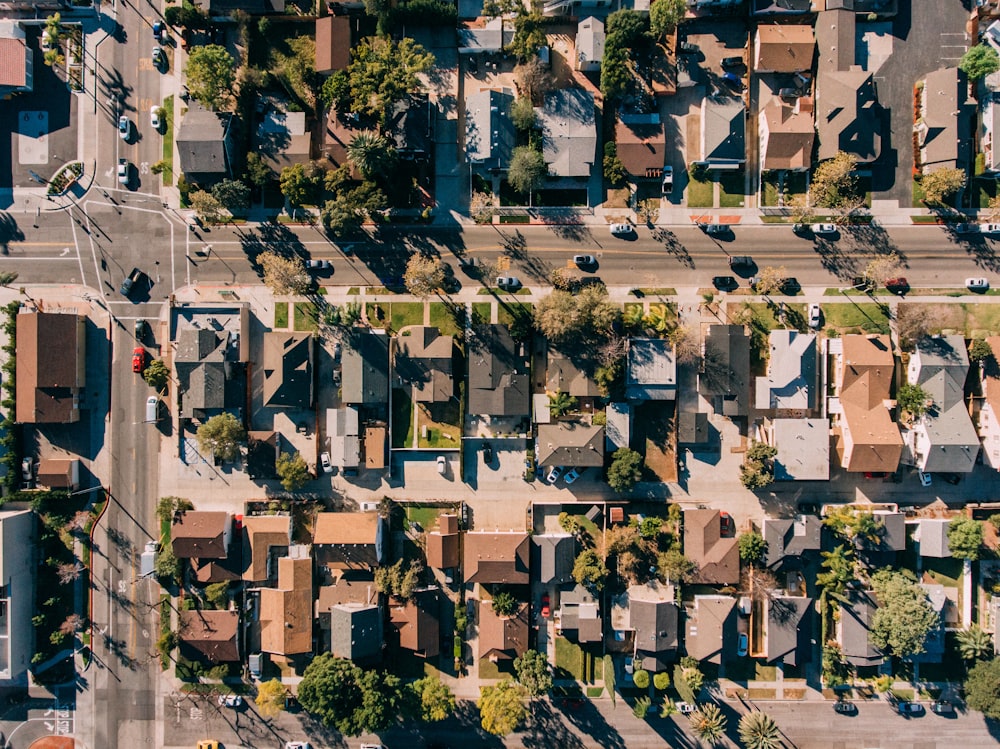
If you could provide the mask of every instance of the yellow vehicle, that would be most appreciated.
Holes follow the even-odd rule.
[[[204,740],[198,741],[196,749],[219,749],[219,742],[215,740],[208,740]]]

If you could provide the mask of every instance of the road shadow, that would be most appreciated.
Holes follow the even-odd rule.
[[[615,727],[611,726],[590,700],[570,699],[557,699],[552,702],[552,708],[564,717],[579,731],[598,740],[602,746],[611,749],[626,749],[626,743]]]
[[[550,703],[542,701],[535,701],[532,705],[530,718],[527,726],[520,736],[523,745],[529,749],[548,749],[552,747],[559,747],[563,749],[582,749],[584,745],[583,741],[571,731],[563,716],[554,712]]]
[[[688,251],[673,232],[662,228],[656,228],[652,233],[653,239],[663,244],[665,250],[685,267],[691,269],[695,269],[695,264],[693,259]]]

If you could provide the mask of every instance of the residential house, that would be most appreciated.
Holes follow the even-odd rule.
[[[247,432],[247,455],[245,461],[246,473],[251,480],[264,480],[277,478],[276,463],[279,452],[279,437],[277,432],[272,430],[252,430]]]
[[[335,569],[372,569],[380,565],[384,559],[384,542],[385,524],[379,514],[374,512],[321,512],[316,515],[313,539],[313,550],[317,564]]]
[[[725,170],[738,169],[745,163],[746,157],[745,130],[746,112],[743,98],[718,94],[702,98],[701,107],[700,152],[699,163],[712,170]]]
[[[544,585],[569,583],[572,579],[572,570],[576,555],[576,541],[572,535],[563,533],[545,533],[531,536],[532,548],[531,567],[535,572],[536,579]]]
[[[678,445],[694,447],[706,445],[709,439],[709,418],[707,413],[682,410],[677,415],[677,441]]]
[[[926,634],[923,644],[923,652],[912,655],[907,660],[918,663],[931,663],[938,664],[942,663],[945,653],[945,633],[947,627],[958,628],[962,627],[957,610],[958,591],[957,587],[946,587],[939,584],[929,583],[920,583],[920,587],[924,590],[931,608],[937,615],[937,622]]]
[[[9,510],[0,512],[0,607],[4,615],[0,619],[0,682],[20,684],[24,682],[34,651],[34,639],[35,633],[32,620],[37,611],[35,599],[36,589],[36,564],[42,560],[35,560],[35,514],[29,510]],[[48,596],[47,592],[38,590],[39,596]]]
[[[170,531],[171,549],[175,557],[179,559],[221,560],[227,559],[232,539],[232,518],[230,513],[222,511],[198,511],[191,510],[175,512]]]
[[[984,458],[984,462],[996,470],[1000,470],[1000,368],[995,355],[980,362],[982,377],[983,398],[980,403],[978,424]],[[994,352],[1000,353],[1000,336],[986,337],[986,341]]]
[[[631,404],[611,402],[607,405],[605,413],[606,417],[605,432],[605,444],[606,452],[613,452],[621,447],[630,447],[631,432],[632,408]]]
[[[377,660],[381,653],[383,642],[383,616],[380,608],[377,604],[353,603],[336,604],[330,608],[330,622],[331,652],[334,657],[363,662]]]
[[[311,409],[313,405],[314,361],[314,339],[312,333],[297,333],[288,331],[264,332],[263,341],[263,402],[264,406],[301,409]]]
[[[924,175],[943,168],[967,170],[972,162],[971,143],[969,138],[971,109],[968,105],[968,85],[965,74],[955,67],[937,69],[926,75],[921,93],[920,118],[914,126],[919,142],[919,165]]]
[[[342,387],[342,401],[346,404],[367,407],[377,412],[386,411],[389,398],[388,386],[389,378],[389,338],[383,332],[352,330],[344,339],[341,357]]]
[[[437,112],[434,104],[426,93],[410,92],[402,99],[394,103],[388,115],[387,128],[398,159],[402,162],[422,164],[428,162],[432,156],[434,147],[433,128]]]
[[[24,424],[76,423],[80,417],[80,398],[86,383],[86,318],[81,315],[35,312],[16,314],[16,337],[17,343],[15,381],[16,405],[16,422]]]
[[[639,338],[631,338],[627,340],[626,389],[626,397],[629,401],[666,400],[675,400],[677,396],[677,369],[676,356],[673,344],[665,339]]]
[[[224,411],[242,414],[246,407],[246,365],[249,361],[249,305],[241,304],[236,307],[216,308],[182,308],[179,315],[174,364],[177,377],[179,417],[186,419],[204,420]]]
[[[377,122],[371,119],[363,119],[359,113],[346,113],[330,108],[327,114],[323,136],[323,155],[337,168],[344,166],[349,170],[350,176],[354,179],[360,179],[360,174],[348,155],[348,149],[351,142],[356,136],[366,131],[377,130]]]
[[[499,532],[475,531],[466,533],[464,539],[464,573],[466,583],[495,584],[525,584],[529,583],[530,542],[528,534],[524,532]]]
[[[239,631],[240,615],[238,610],[219,610],[196,609],[179,611],[178,636],[181,657],[191,661],[199,661],[217,664],[238,662],[241,660]]]
[[[0,99],[5,99],[14,94],[33,91],[33,51],[26,42],[26,34],[20,23],[10,20],[0,22]]]
[[[984,77],[979,85],[980,89],[978,96],[979,106],[978,151],[983,154],[983,162],[984,174],[995,178],[1000,172],[1000,117],[1000,72],[996,72]],[[996,27],[1000,32],[1000,23],[994,22],[990,28]]]
[[[304,545],[289,548],[289,555],[278,559],[277,581],[275,587],[260,588],[260,651],[280,656],[292,656],[313,653],[312,627],[313,623],[313,561]]]
[[[234,176],[233,169],[237,162],[238,129],[235,117],[232,113],[210,111],[193,100],[189,104],[176,134],[175,143],[181,171],[188,181],[205,185]]]
[[[440,403],[449,401],[454,397],[453,364],[454,342],[452,336],[443,336],[435,326],[412,326],[408,329],[409,335],[397,336],[394,363],[394,371],[398,386],[408,385],[412,387],[412,400],[418,403]]]
[[[194,5],[204,12],[207,17],[227,17],[237,10],[256,15],[273,13],[282,14],[285,10],[285,0],[192,0]]]
[[[878,101],[873,72],[855,64],[855,13],[850,9],[828,9],[818,14],[816,24],[816,41],[819,52],[816,81],[816,128],[819,140],[818,159],[823,160],[831,158],[841,151],[848,153],[861,164],[871,163],[880,156],[883,111]]]
[[[546,393],[557,393],[564,392],[575,398],[600,397],[601,393],[592,376],[587,372],[573,359],[550,345],[547,350]]]
[[[315,69],[317,73],[328,75],[347,68],[350,61],[350,51],[352,44],[352,23],[357,23],[352,17],[345,15],[327,15],[316,19],[315,34]]]
[[[761,410],[774,410],[778,415],[799,416],[816,408],[817,376],[817,351],[815,334],[804,334],[794,330],[771,330],[769,337],[769,354],[766,377],[756,377],[756,407]]]
[[[924,337],[917,342],[915,352],[911,355],[907,371],[907,382],[921,386],[932,403],[926,412],[902,430],[905,447],[903,460],[924,472],[968,473],[973,470],[979,449],[979,439],[973,426],[964,395],[964,389],[969,369],[969,361],[964,339],[958,335]]]
[[[604,427],[600,425],[590,425],[580,422],[561,421],[553,424],[539,424],[536,430],[535,451],[536,465],[547,467],[558,466],[577,467],[603,466],[605,441],[604,436]]]
[[[872,512],[878,526],[877,537],[873,538],[867,538],[859,536],[854,539],[855,548],[865,556],[871,567],[888,566],[894,562],[896,553],[904,551],[906,547],[905,515],[900,512],[878,509]],[[864,512],[868,511],[862,506],[854,509]]]
[[[634,632],[635,657],[644,669],[654,673],[665,670],[676,655],[679,644],[679,610],[673,585],[665,585],[655,580],[644,585],[631,585],[626,592],[628,603],[628,628]]]
[[[821,548],[821,538],[822,522],[820,518],[814,515],[801,515],[793,519],[784,519],[765,517],[762,523],[762,535],[766,543],[766,564],[770,569],[787,570],[801,569],[804,565],[801,557],[809,553],[818,553]]]
[[[398,638],[399,647],[425,658],[435,658],[439,655],[440,631],[439,619],[440,605],[437,588],[426,588],[415,592],[409,600],[403,601],[394,598],[390,600],[390,623]]]
[[[484,327],[482,333],[477,333],[475,343],[469,346],[468,365],[468,413],[483,416],[522,419],[528,416],[530,384],[525,358],[519,353],[521,346],[514,342],[506,325],[494,324]]]
[[[816,46],[812,26],[805,24],[762,24],[757,27],[754,42],[754,62],[753,69],[755,73],[793,73],[811,70]]]
[[[751,7],[752,14],[756,16],[781,16],[802,15],[818,10],[814,5],[815,0],[753,0]],[[709,8],[715,9],[725,7],[730,4],[730,0],[697,0],[699,7],[705,2]],[[828,0],[829,3],[837,2],[841,0]]]
[[[458,566],[459,560],[459,536],[458,519],[456,515],[448,513],[438,516],[438,529],[426,533],[426,560],[429,567],[435,569],[452,569]]]
[[[460,55],[484,55],[500,53],[509,46],[513,39],[514,33],[513,24],[499,16],[488,20],[483,26],[458,28],[458,51]]]
[[[499,661],[511,661],[522,655],[528,648],[529,626],[529,603],[519,603],[514,614],[510,616],[500,616],[493,610],[492,601],[479,602],[478,617],[478,639],[479,657],[495,663]]]
[[[773,96],[761,110],[758,115],[758,128],[762,169],[766,171],[771,170],[807,170],[811,167],[815,134],[813,118],[813,99],[809,97],[800,97],[791,102],[779,96]]]
[[[683,538],[684,554],[699,567],[694,579],[695,583],[729,585],[739,582],[739,553],[737,539],[733,537],[724,537],[722,533],[723,520],[719,510],[703,509],[690,509],[683,512]]]
[[[261,155],[265,163],[275,175],[279,174],[284,168],[309,161],[311,154],[311,133],[307,126],[305,112],[291,112],[273,108],[269,108],[263,115],[256,131],[257,153]]]
[[[796,666],[803,665],[811,659],[813,631],[813,599],[802,596],[774,595],[765,599],[766,618],[764,624],[764,657],[769,663],[781,660],[785,665]]]
[[[898,426],[892,418],[895,402],[889,398],[895,371],[895,361],[888,335],[845,335],[829,350],[836,353],[834,371],[838,396],[831,406],[831,411],[837,415],[834,432],[842,465],[848,472],[895,472],[902,454],[903,443]]]
[[[597,156],[597,133],[594,95],[589,91],[578,88],[555,89],[545,94],[543,107],[536,108],[536,119],[542,135],[543,154],[550,177],[589,177]]]
[[[576,52],[575,68],[580,71],[587,72],[596,72],[600,70],[603,58],[606,38],[604,24],[602,20],[589,15],[578,22],[575,44]]]
[[[361,449],[360,412],[358,406],[345,406],[341,408],[327,410],[327,426],[326,433],[330,443],[330,458],[332,465],[340,469],[357,470],[361,464]]]
[[[830,450],[830,425],[827,419],[780,418],[766,421],[764,429],[765,441],[778,450],[773,462],[775,479],[782,481],[825,481],[829,479]]]
[[[243,517],[243,582],[249,585],[266,585],[275,578],[277,571],[277,560],[287,554],[291,541],[292,526],[290,515],[272,515],[252,516],[248,515]]]
[[[52,490],[65,490],[74,491],[79,488],[80,478],[80,460],[64,458],[44,458],[39,460],[36,473],[36,487]]]
[[[603,640],[603,622],[598,601],[586,587],[578,584],[560,593],[560,606],[557,626],[561,634],[568,639],[579,644],[598,643]]]
[[[666,159],[666,141],[664,128],[659,113],[641,114],[619,113],[616,123],[615,133],[616,153],[627,173],[634,180],[661,179]]]
[[[914,538],[918,543],[918,548],[920,556],[928,558],[942,558],[951,559],[951,554],[947,533],[950,525],[950,519],[934,518],[921,518],[918,522]]]
[[[516,144],[517,136],[511,115],[511,110],[514,99],[513,92],[508,89],[484,89],[467,95],[465,101],[465,132],[464,147],[467,161],[495,173],[509,166],[513,150]]]
[[[877,605],[871,591],[849,590],[847,596],[847,600],[842,602],[840,608],[840,616],[837,622],[837,640],[840,644],[842,655],[847,663],[856,667],[880,666],[884,660],[884,653],[871,642],[871,624]]]
[[[738,634],[736,601],[735,597],[720,595],[695,595],[686,617],[686,629],[685,644],[687,655],[705,662],[720,664],[735,654]]]
[[[371,470],[378,470],[385,469],[387,465],[388,429],[386,425],[370,425],[365,427],[363,445],[365,468]]]
[[[751,407],[750,392],[750,380],[749,337],[743,325],[709,325],[704,342],[704,354],[698,378],[698,389],[700,394],[711,402],[716,413],[732,417],[746,415]]]

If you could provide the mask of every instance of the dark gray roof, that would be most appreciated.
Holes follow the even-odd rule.
[[[285,331],[264,333],[263,360],[264,382],[263,399],[265,406],[279,406],[306,409],[312,407],[313,365],[313,337],[311,333],[297,333]]]
[[[656,583],[640,586],[632,586],[628,589],[629,603],[629,627],[635,631],[636,654],[642,659],[643,667],[654,672],[665,669],[675,654],[679,641],[678,625],[679,619],[679,607],[674,599],[674,586],[666,586]]]
[[[771,662],[781,659],[788,665],[797,665],[807,662],[810,658],[812,627],[812,617],[813,599],[806,597],[774,596],[767,602],[766,643],[766,661]]]
[[[578,643],[595,642],[601,642],[603,635],[603,627],[599,604],[592,594],[584,586],[575,585],[572,589],[560,592],[560,627],[563,634]]]
[[[177,131],[176,142],[182,172],[186,174],[225,176],[230,173],[231,165],[226,140],[231,137],[230,133],[233,117],[230,113],[212,112],[193,102]]]
[[[432,109],[427,93],[412,93],[395,103],[391,111],[387,128],[398,155],[401,159],[408,160],[426,159],[433,149],[432,129],[433,125]]]
[[[711,325],[705,340],[703,364],[698,381],[699,392],[706,397],[719,397],[722,406],[716,405],[716,409],[725,415],[736,416],[745,414],[750,405],[749,337],[742,325]]]
[[[495,324],[486,326],[482,335],[477,332],[474,345],[471,341],[468,363],[469,377],[469,414],[515,417],[527,416],[529,409],[529,394],[530,386],[523,359],[517,355],[517,346],[505,325]]]
[[[687,619],[685,643],[687,654],[692,657],[718,664],[733,653],[737,634],[737,626],[736,599],[731,596],[715,595],[695,595],[693,606]]]
[[[923,652],[912,656],[908,660],[921,663],[941,663],[945,652],[945,608],[950,605],[944,586],[937,584],[920,583],[920,587],[926,592],[931,607],[938,615],[938,623],[929,630],[925,637],[923,645]]]
[[[718,95],[704,97],[702,104],[702,160],[711,163],[743,163],[746,158],[745,131],[745,106],[742,98]]]
[[[376,657],[381,651],[383,636],[381,611],[377,605],[353,604],[341,604],[330,607],[331,639],[331,651],[334,656],[354,660],[362,660]]]
[[[574,536],[567,534],[532,535],[532,567],[538,580],[543,584],[568,582],[572,579],[571,575],[575,557],[576,546]]]
[[[576,422],[559,422],[554,424],[540,424],[537,429],[536,444],[536,461],[539,466],[574,466],[579,467],[604,466],[604,427]]]
[[[470,94],[466,98],[465,154],[468,161],[482,162],[486,166],[501,166],[505,168],[509,165],[513,149],[516,144],[516,132],[510,113],[514,98],[512,91],[491,89]]]
[[[628,340],[626,376],[626,399],[631,400],[675,400],[677,391],[677,371],[674,347],[670,341],[663,339],[637,338]]]
[[[345,403],[360,405],[381,405],[388,403],[388,386],[389,354],[388,335],[367,331],[353,330],[344,338],[342,354],[342,398]]]
[[[884,654],[870,641],[870,623],[877,606],[869,591],[852,591],[849,595],[848,601],[842,603],[839,627],[841,651],[849,664],[856,666],[872,666],[882,664]]]
[[[245,406],[242,397],[245,391],[242,380],[245,370],[238,360],[239,352],[238,343],[232,340],[229,333],[202,328],[183,328],[178,335],[175,362],[178,378],[182,417],[189,418],[205,416],[204,412]]]
[[[559,177],[589,177],[597,154],[597,133],[594,94],[579,88],[565,88],[546,93],[543,107],[536,109],[538,124],[542,133],[544,158],[551,175]]]
[[[965,168],[967,162],[964,133],[961,126],[967,121],[962,111],[966,104],[968,85],[964,74],[955,66],[930,72],[925,76],[924,96],[928,105],[922,109],[923,119],[921,126],[921,163],[925,172],[943,168]]]
[[[768,566],[772,567],[784,561],[792,561],[787,557],[797,557],[807,551],[819,551],[821,547],[821,536],[822,522],[818,517],[811,515],[802,515],[795,519],[782,519],[764,518],[763,523],[763,536],[767,545],[766,562]]]
[[[682,411],[678,414],[677,439],[679,444],[703,445],[709,441],[709,421],[707,413]]]
[[[446,402],[454,396],[453,363],[453,337],[443,335],[435,326],[410,326],[403,334],[397,337],[393,367],[395,378],[403,385],[411,385],[413,398],[416,402],[435,403]]]

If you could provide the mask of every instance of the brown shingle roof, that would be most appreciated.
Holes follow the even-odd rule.
[[[12,38],[0,38],[0,87],[9,87],[20,88],[25,86],[27,81],[27,46],[24,39]]]
[[[393,598],[390,602],[390,621],[392,626],[398,633],[400,647],[429,658],[436,657],[439,652],[439,603],[436,589],[429,589],[415,594],[411,600],[404,602]]]
[[[522,603],[512,617],[499,617],[494,613],[491,601],[482,601],[479,607],[479,624],[478,641],[480,658],[488,658],[492,660],[511,660],[521,655],[527,650],[529,626],[528,619],[528,603]]]
[[[85,318],[77,315],[39,312],[17,314],[16,319],[16,421],[20,423],[74,423],[79,417],[79,409],[74,393],[85,385]]]
[[[445,514],[438,517],[439,526],[437,530],[429,532],[426,537],[426,556],[428,567],[440,569],[452,568],[458,566],[459,556],[459,540],[457,516],[449,514]]]
[[[228,553],[225,536],[231,522],[229,513],[218,511],[184,511],[175,514],[171,528],[171,540],[173,553],[178,558],[223,559],[227,557]]]
[[[895,471],[901,458],[903,445],[898,426],[892,419],[890,409],[886,407],[895,373],[895,361],[888,336],[847,335],[841,338],[842,352],[838,374],[842,415],[840,424],[844,467],[850,471]]]
[[[467,582],[525,584],[529,582],[530,545],[529,536],[523,532],[470,532],[465,534],[464,551],[464,570]]]
[[[324,512],[317,514],[313,539],[318,563],[327,565],[349,567],[362,566],[373,567],[379,564],[377,543],[379,538],[380,519],[377,513],[370,512],[356,513],[344,513]]]
[[[699,567],[694,581],[707,584],[732,584],[739,581],[739,557],[737,538],[723,538],[721,534],[721,516],[718,510],[704,509],[684,510],[684,554]]]
[[[317,19],[315,31],[315,70],[320,73],[329,73],[345,69],[348,65],[349,61],[351,42],[350,18],[346,16],[328,16]]]
[[[243,580],[249,582],[265,582],[268,577],[268,555],[272,547],[288,547],[290,543],[291,527],[291,518],[286,515],[277,515],[273,516],[246,516],[243,521],[244,540],[243,549],[243,557],[244,567]]]
[[[240,661],[240,654],[238,644],[239,612],[235,611],[199,610],[179,611],[179,637],[181,645],[181,654],[187,658],[202,659],[218,663]]]
[[[755,70],[763,72],[793,72],[809,70],[812,66],[812,62],[815,50],[815,45],[812,25],[803,24],[785,25],[774,24],[758,26],[755,49],[756,59]]]
[[[414,401],[434,403],[449,401],[454,395],[453,364],[453,337],[442,335],[438,329],[432,326],[413,326],[409,328],[409,335],[396,338],[397,346],[394,362],[394,372],[401,381],[412,385]]]
[[[629,174],[639,178],[656,177],[660,176],[665,162],[666,147],[663,122],[644,124],[627,124],[618,119],[616,123],[615,140],[618,157]]]
[[[292,655],[312,652],[313,597],[312,592],[312,559],[308,557],[295,558],[285,557],[278,560],[278,580],[276,588],[263,588],[260,592],[261,651],[282,655]]]
[[[768,170],[787,169],[801,169],[810,167],[815,132],[813,119],[812,100],[807,98],[797,99],[797,107],[786,106],[779,97],[773,97],[761,114],[762,122],[761,133],[766,132],[766,139],[763,144],[763,168]]]

